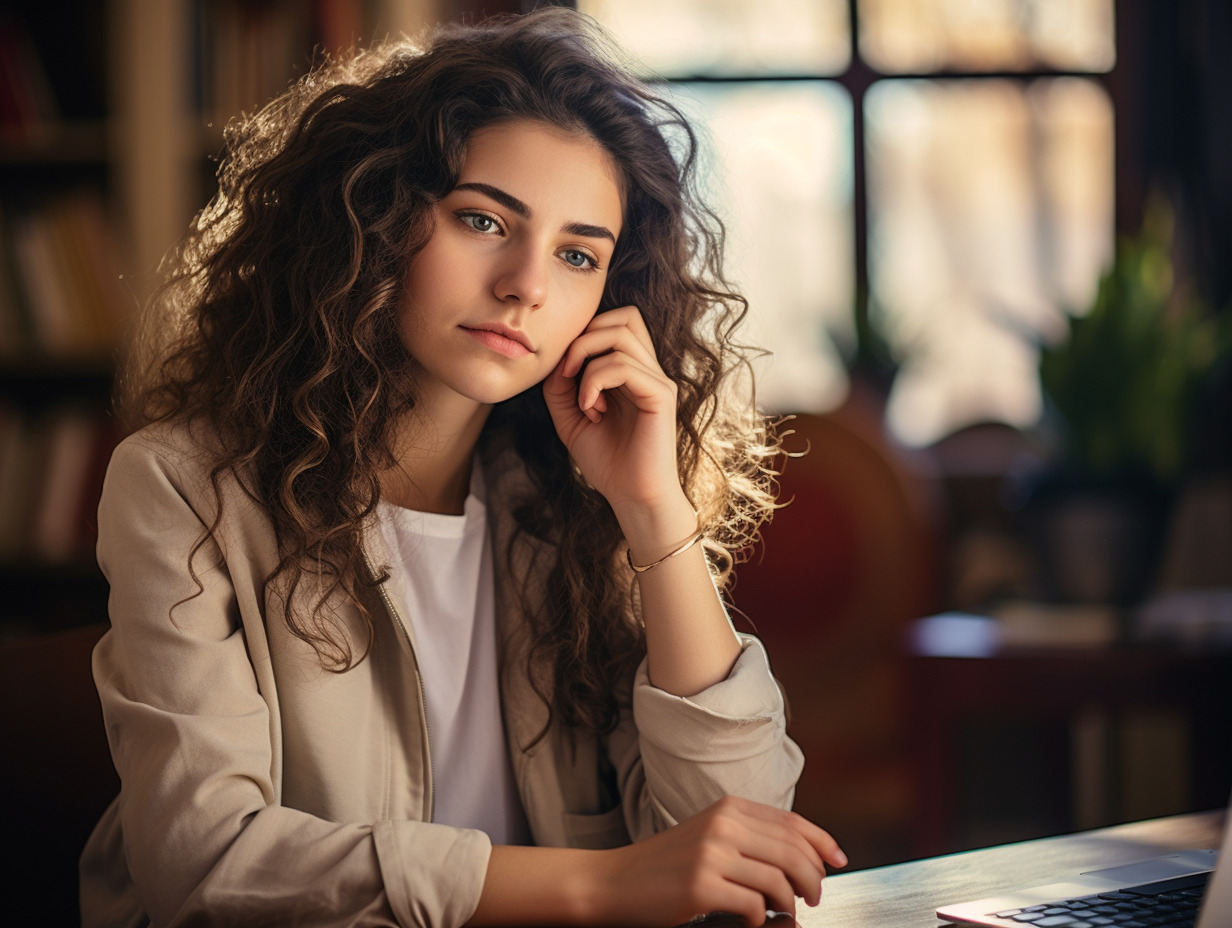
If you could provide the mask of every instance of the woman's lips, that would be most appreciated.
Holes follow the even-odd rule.
[[[507,357],[516,359],[528,356],[532,353],[528,346],[519,340],[496,330],[461,326],[462,330],[485,346]]]

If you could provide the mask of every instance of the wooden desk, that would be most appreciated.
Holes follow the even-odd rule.
[[[1223,818],[1223,810],[1165,818],[921,860],[826,878],[823,887],[823,901],[814,909],[802,907],[797,914],[800,928],[934,928],[945,923],[935,917],[937,907],[1055,881],[1069,873],[1110,867],[1184,849],[1219,847]]]

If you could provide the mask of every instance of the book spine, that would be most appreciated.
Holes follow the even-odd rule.
[[[0,407],[0,559],[11,563],[60,564],[88,561],[97,539],[96,513],[107,463],[121,436],[117,423],[103,411],[80,406],[59,407],[40,414],[28,414],[8,405]]]
[[[6,223],[0,213],[0,353],[10,358],[28,352],[59,359],[105,359],[111,354],[131,316],[131,301],[123,292],[108,225],[99,196],[89,190],[55,198],[37,208],[16,214]]]

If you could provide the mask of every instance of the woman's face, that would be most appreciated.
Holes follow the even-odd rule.
[[[400,320],[402,342],[416,362],[417,387],[424,401],[442,393],[488,405],[506,400],[544,379],[596,313],[622,222],[623,206],[617,171],[605,151],[589,137],[567,133],[542,121],[516,120],[480,129],[471,136],[458,184],[436,205],[434,233],[409,266]]]

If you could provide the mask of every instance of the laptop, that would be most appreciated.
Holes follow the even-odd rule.
[[[1117,867],[1081,873],[1063,882],[1034,887],[1003,895],[939,908],[936,913],[940,919],[966,925],[993,926],[997,928],[1133,928],[1146,925],[1173,928],[1230,928],[1232,924],[1232,807],[1230,803],[1220,850],[1188,850]],[[1221,857],[1224,866],[1216,866]]]

